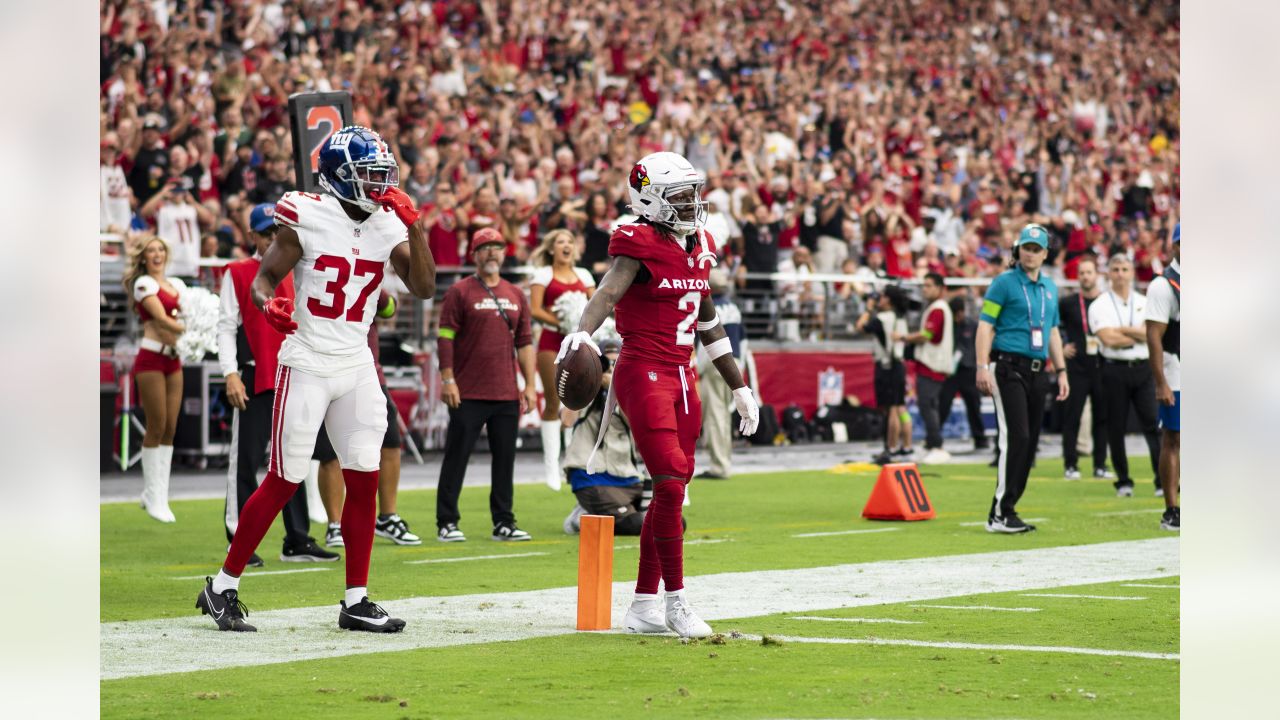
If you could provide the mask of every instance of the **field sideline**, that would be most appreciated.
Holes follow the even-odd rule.
[[[874,473],[797,472],[748,475],[693,485],[686,567],[691,600],[724,638],[685,645],[672,637],[573,632],[577,540],[558,530],[571,498],[534,485],[517,488],[517,511],[535,541],[510,545],[484,540],[486,492],[469,488],[462,498],[466,544],[399,547],[377,541],[371,578],[376,600],[410,623],[405,633],[386,637],[349,634],[336,630],[336,600],[342,584],[342,565],[297,565],[278,562],[279,524],[262,544],[267,567],[246,574],[241,591],[260,633],[242,636],[219,632],[191,606],[204,574],[214,573],[225,549],[220,530],[221,502],[177,502],[178,526],[159,526],[128,503],[102,505],[101,686],[103,717],[183,717],[211,713],[273,718],[340,712],[356,717],[472,717],[506,711],[518,717],[567,717],[608,706],[608,714],[632,718],[662,707],[676,717],[1058,717],[1091,714],[1162,717],[1177,712],[1179,539],[1157,529],[1161,502],[1151,497],[1116,499],[1108,482],[1062,482],[1060,461],[1042,460],[1020,510],[1041,528],[1027,536],[992,536],[981,529],[993,480],[987,467],[958,465],[923,474],[939,518],[919,524],[871,523],[856,516],[874,481]],[[620,623],[634,577],[635,537],[615,540],[614,623]],[[430,529],[434,492],[403,492],[400,511],[421,531]],[[615,682],[582,677],[585,667],[605,669]]]

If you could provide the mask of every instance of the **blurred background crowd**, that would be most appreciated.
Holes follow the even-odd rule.
[[[583,251],[580,264],[599,276],[607,267],[608,230],[626,213],[625,178],[635,160],[658,149],[682,153],[705,174],[709,222],[742,297],[759,296],[803,318],[805,338],[830,337],[834,303],[849,299],[838,322],[850,328],[865,284],[888,278],[990,278],[1007,266],[1011,244],[1025,223],[1041,222],[1053,235],[1048,265],[1058,278],[1072,279],[1077,257],[1129,254],[1139,283],[1150,280],[1169,261],[1169,234],[1179,213],[1179,13],[1177,3],[1124,0],[910,0],[643,0],[627,3],[555,0],[398,2],[389,0],[106,0],[101,5],[101,140],[103,253],[116,253],[120,239],[150,229],[175,244],[173,275],[196,275],[200,259],[244,257],[248,209],[295,187],[287,101],[293,92],[343,90],[352,93],[355,121],[381,132],[402,164],[402,186],[432,214],[432,249],[440,266],[464,266],[469,236],[495,226],[508,242],[508,265],[523,267],[541,237],[556,227],[573,230]],[[767,276],[776,272],[845,275],[811,282]],[[748,323],[748,334],[774,333],[776,322]]]

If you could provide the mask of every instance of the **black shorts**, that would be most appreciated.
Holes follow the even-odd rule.
[[[382,444],[382,448],[401,448],[402,439],[398,419],[398,410],[390,395],[387,387],[383,385],[382,389],[386,399],[388,416],[388,425]],[[325,427],[322,422],[317,438],[312,458],[323,463],[337,459],[336,453],[331,443]]]
[[[884,368],[877,363],[874,372],[874,391],[877,408],[886,410],[888,407],[905,405],[906,381],[906,372],[904,363],[894,363],[890,368]]]

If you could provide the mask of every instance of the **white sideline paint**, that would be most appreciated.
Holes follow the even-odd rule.
[[[958,610],[973,610],[996,611],[1019,612],[1039,612],[1041,608],[1006,607],[979,605],[968,606],[921,604],[913,604],[908,607],[920,608]]]
[[[714,544],[728,542],[732,542],[733,538],[709,538],[705,539],[701,539],[687,540],[682,543],[686,546],[691,545]],[[639,544],[627,544],[625,545],[619,545],[615,546],[614,550],[634,550],[639,549]]]
[[[1180,584],[1166,584],[1144,583],[1124,583],[1120,585],[1123,587],[1150,588],[1175,589],[1180,589]]]
[[[987,523],[986,521],[978,521],[974,522],[965,522],[957,523],[958,526],[965,527],[985,527]],[[1040,523],[1051,521],[1047,518],[1021,518],[1026,522],[1042,522]]]
[[[792,616],[790,620],[861,623],[905,624],[924,624],[923,621],[914,621],[886,618],[842,618],[815,616]]]
[[[1149,598],[1138,596],[1112,596],[1098,595],[1076,594],[1036,593],[1023,593],[1022,596],[1027,597],[1037,597],[1058,598],[1081,599],[1111,600],[1126,601],[1141,601]]]
[[[404,632],[388,635],[341,631],[337,627],[338,605],[253,612],[248,620],[260,630],[256,633],[222,632],[190,606],[201,587],[193,581],[190,601],[182,602],[184,617],[100,624],[100,667],[102,680],[375,653],[528,639],[573,634],[577,587],[474,595],[391,598],[375,594],[373,599],[409,624]],[[687,578],[689,596],[700,617],[712,622],[781,613],[796,614],[820,612],[835,608],[918,602],[984,593],[1013,592],[1078,585],[1155,579],[1180,573],[1179,538],[1155,539],[851,564],[823,567],[712,574]],[[613,584],[613,617],[620,621],[632,598],[632,581]],[[255,582],[241,583],[241,597],[253,608]],[[429,574],[422,578],[423,590],[435,587]]]
[[[448,558],[440,558],[405,561],[405,564],[420,564],[461,562],[479,560],[488,560],[525,557],[538,556],[543,556],[549,554],[546,552],[527,552],[523,553],[513,553],[489,555]]]
[[[1036,646],[1005,644],[987,644],[952,642],[942,642],[900,639],[872,638],[817,638],[770,635],[770,637],[784,642],[826,644],[881,645],[952,649],[994,651],[1020,651],[1077,654],[1148,659],[1180,661],[1180,654],[1058,646]],[[742,634],[743,639],[760,640],[760,636]]]
[[[1094,513],[1095,516],[1103,517],[1135,515],[1143,515],[1153,513],[1163,513],[1163,509],[1145,509],[1143,510],[1139,510],[1119,511]]]
[[[272,571],[260,571],[246,572],[242,573],[242,577],[251,577],[273,575],[279,575],[300,573],[319,572],[329,571],[332,568],[326,567],[316,567],[314,568],[306,568]],[[171,580],[203,580],[209,573],[199,575],[172,577]]]
[[[901,528],[893,527],[887,527],[889,528],[865,529],[825,532],[805,533],[792,535],[793,538],[803,538],[822,537],[846,535],[891,532],[899,530]]]

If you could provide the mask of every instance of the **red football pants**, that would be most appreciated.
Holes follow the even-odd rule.
[[[642,527],[636,593],[656,594],[660,577],[667,592],[683,589],[682,506],[684,487],[694,470],[694,449],[701,427],[701,404],[696,389],[696,379],[691,369],[681,366],[649,365],[623,359],[619,361],[612,378],[619,405],[630,423],[634,440],[650,474],[655,480],[654,496]]]

